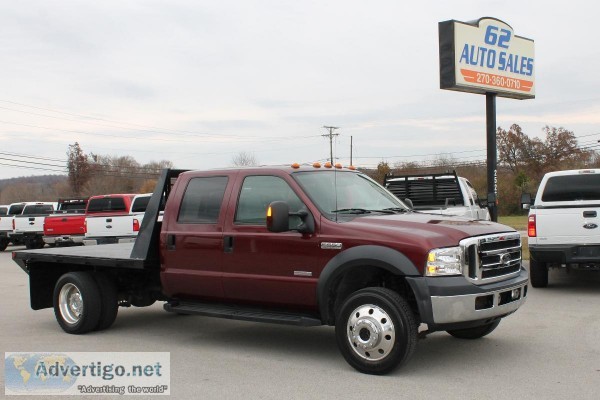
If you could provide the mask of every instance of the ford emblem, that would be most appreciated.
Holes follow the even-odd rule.
[[[594,229],[598,227],[598,225],[594,223],[588,223],[582,226],[586,229]]]

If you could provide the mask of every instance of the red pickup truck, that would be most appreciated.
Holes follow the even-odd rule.
[[[520,234],[507,226],[487,221],[476,221],[414,212],[384,188],[359,171],[329,166],[295,166],[187,172],[164,170],[149,203],[136,243],[20,251],[13,253],[13,259],[29,274],[31,307],[35,310],[54,307],[56,318],[64,332],[78,334],[106,329],[114,323],[119,305],[147,306],[159,299],[168,312],[303,326],[334,325],[339,350],[350,365],[361,372],[383,375],[408,360],[416,348],[419,324],[427,324],[427,332],[445,331],[458,338],[476,339],[492,332],[503,318],[515,312],[527,298],[528,274],[522,266]],[[166,199],[163,221],[158,219]]]
[[[57,211],[45,218],[43,228],[44,232],[43,241],[50,246],[61,246],[82,245],[84,236],[85,210],[88,202],[88,198],[70,198],[66,199],[59,199]]]

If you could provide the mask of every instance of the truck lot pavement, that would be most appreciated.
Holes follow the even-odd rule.
[[[150,351],[171,352],[171,397],[178,399],[352,399],[356,398],[453,399],[598,399],[600,395],[600,272],[550,271],[550,286],[545,289],[530,288],[527,302],[517,313],[505,319],[491,335],[480,340],[470,341],[456,339],[443,332],[434,333],[421,340],[411,361],[402,368],[384,377],[363,375],[353,370],[343,359],[336,347],[333,327],[303,328],[177,315],[164,312],[160,303],[147,308],[121,308],[114,326],[106,331],[78,336],[65,334],[57,324],[52,309],[34,311],[29,308],[29,289],[27,276],[11,259],[11,250],[21,249],[10,247],[0,254],[0,291],[2,295],[0,318],[0,344],[3,352],[103,352]],[[0,377],[4,388],[4,363]],[[41,396],[20,396],[37,399]]]

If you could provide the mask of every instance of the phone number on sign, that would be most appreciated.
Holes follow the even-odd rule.
[[[477,73],[476,82],[481,84],[490,85],[511,89],[521,89],[521,83],[519,79],[510,78],[502,76],[483,73]]]

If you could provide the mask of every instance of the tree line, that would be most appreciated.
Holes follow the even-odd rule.
[[[508,130],[497,127],[498,175],[499,215],[514,215],[522,213],[520,202],[521,193],[536,193],[543,175],[548,172],[571,169],[600,168],[600,156],[593,146],[581,147],[573,132],[561,127],[557,128],[547,126],[543,127],[544,139],[528,136],[518,124],[512,124]],[[458,161],[450,157],[440,157],[432,163],[404,162],[391,165],[382,160],[375,170],[365,171],[382,184],[385,175],[390,173],[399,174],[421,174],[456,170],[458,175],[466,177],[473,185],[481,198],[487,198],[487,168],[484,162],[467,163]]]
[[[512,215],[521,213],[520,198],[522,193],[535,194],[545,172],[569,169],[590,168],[600,168],[600,156],[593,146],[581,146],[573,132],[566,129],[547,126],[543,128],[544,138],[529,137],[517,123],[506,130],[500,126],[497,130],[498,166],[498,194],[500,215]],[[67,178],[59,176],[48,176],[42,183],[26,178],[0,185],[0,203],[5,204],[20,201],[56,201],[58,197],[81,196],[114,193],[141,193],[152,192],[160,172],[164,168],[173,168],[173,163],[167,160],[155,161],[144,164],[139,163],[132,156],[114,156],[86,153],[77,142],[69,146],[67,153]],[[383,184],[385,174],[421,174],[456,170],[458,174],[470,180],[482,199],[487,195],[487,169],[484,161],[466,162],[458,160],[451,156],[441,156],[432,162],[403,162],[391,164],[382,160],[375,169],[360,169]],[[232,165],[237,166],[259,165],[258,161],[252,153],[242,152],[232,157]]]

